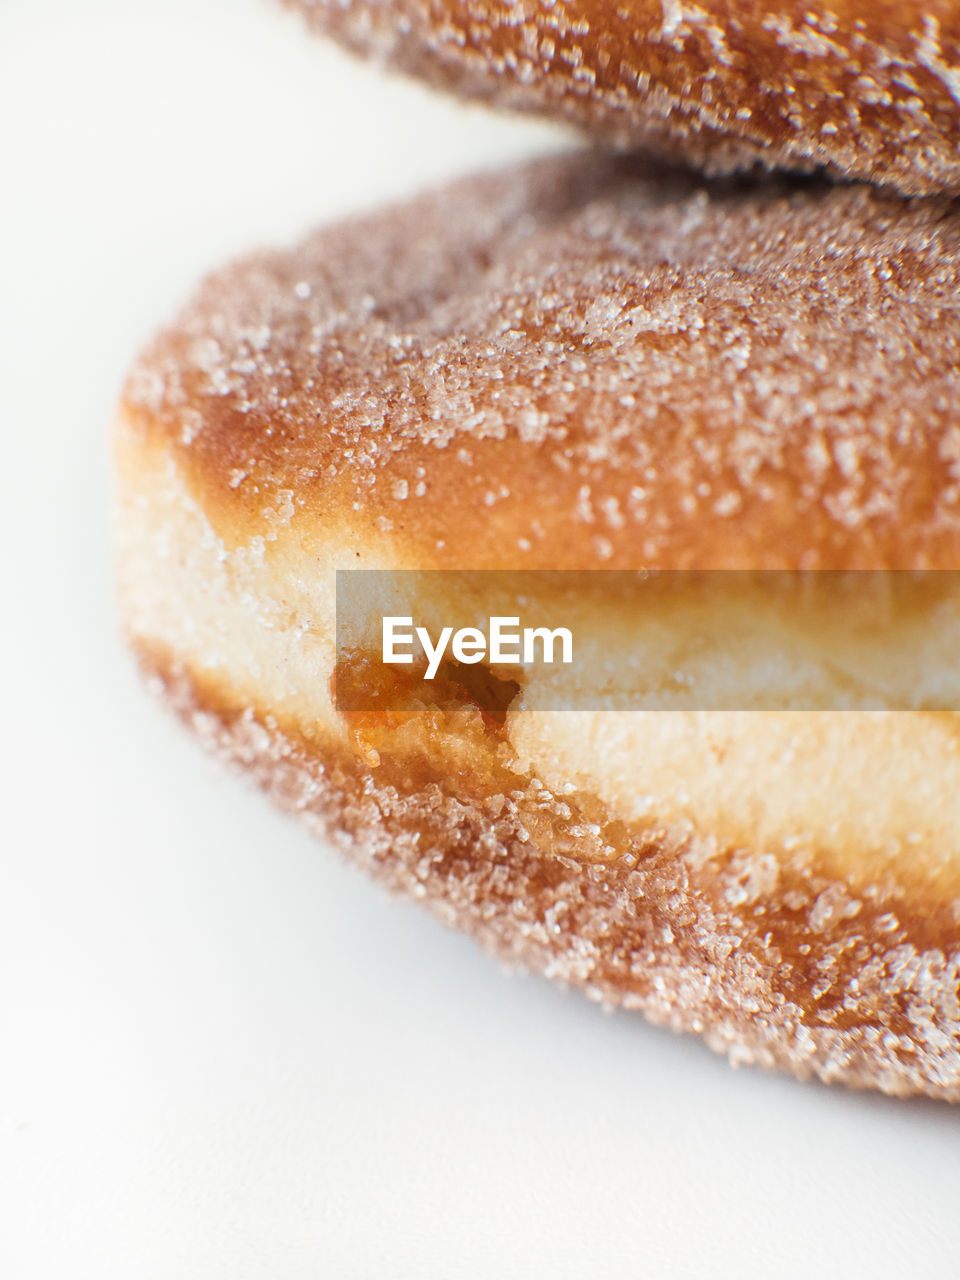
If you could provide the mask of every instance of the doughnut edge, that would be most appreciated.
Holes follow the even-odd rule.
[[[667,842],[653,840],[638,867],[584,863],[544,851],[526,840],[521,806],[509,806],[493,821],[479,801],[446,791],[439,779],[410,794],[377,785],[372,770],[348,753],[324,752],[279,728],[269,715],[230,709],[214,689],[205,689],[181,662],[130,636],[136,659],[149,687],[200,740],[205,749],[246,774],[280,808],[299,817],[312,833],[330,841],[346,859],[396,895],[421,901],[445,926],[466,934],[506,965],[545,976],[608,1006],[640,1011],[654,1025],[697,1034],[732,1063],[781,1069],[801,1080],[812,1079],[904,1097],[920,1095],[960,1103],[960,1020],[932,1030],[926,1042],[907,1044],[880,1021],[842,1029],[813,1025],[802,1008],[771,987],[749,946],[694,964],[681,921],[693,911],[700,935],[696,946],[729,949],[730,914],[723,904],[723,876],[713,882],[713,901],[705,900],[702,883],[691,883],[688,865]],[[910,997],[960,1007],[960,950],[914,952],[915,962],[904,989],[865,991],[863,997],[882,1001]]]

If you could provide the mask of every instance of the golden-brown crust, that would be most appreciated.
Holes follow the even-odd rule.
[[[451,91],[513,109],[541,113],[588,128],[597,136],[722,171],[754,164],[795,169],[828,166],[837,172],[893,185],[910,194],[960,189],[960,6],[953,0],[816,0],[531,0],[284,0],[304,13],[313,28]]]
[[[179,321],[143,358],[127,388],[125,410],[145,431],[164,435],[220,530],[245,529],[267,509],[281,522],[288,505],[318,526],[344,512],[393,544],[396,563],[422,567],[623,568],[904,568],[960,566],[960,439],[954,410],[960,399],[960,214],[948,200],[903,200],[862,187],[772,186],[743,189],[584,153],[453,186],[403,206],[318,232],[292,252],[260,255],[212,277]]]
[[[631,831],[573,796],[558,802],[528,777],[503,772],[504,791],[494,793],[462,772],[445,776],[428,759],[384,760],[374,770],[355,753],[311,742],[239,700],[215,680],[198,678],[168,654],[140,642],[137,646],[145,674],[204,742],[249,773],[280,804],[337,841],[352,860],[394,890],[421,900],[434,914],[504,959],[584,990],[594,999],[643,1011],[653,1022],[698,1034],[736,1063],[753,1062],[828,1081],[960,1102],[960,957],[956,922],[948,909],[876,888],[858,898],[816,872],[770,874],[770,859],[748,850],[722,850],[656,833]],[[569,830],[586,816],[611,844],[607,860],[584,862],[569,843]],[[566,836],[569,853],[554,847]]]

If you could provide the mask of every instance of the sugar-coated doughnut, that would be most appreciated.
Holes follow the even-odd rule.
[[[399,207],[318,231],[294,250],[255,255],[209,278],[181,316],[144,354],[127,384],[117,432],[119,571],[124,624],[145,671],[202,737],[246,769],[281,803],[337,838],[360,865],[502,956],[677,1029],[697,1031],[735,1060],[781,1066],[799,1075],[960,1101],[960,718],[950,711],[535,711],[516,697],[496,723],[450,682],[402,716],[351,716],[335,702],[334,569],[955,569],[960,566],[960,210],[947,199],[915,199],[804,180],[757,186],[703,180],[623,159],[579,154],[461,183]],[[586,618],[599,636],[631,634],[626,603],[608,619]],[[923,627],[945,627],[942,610],[918,616]]]
[[[510,108],[541,113],[585,127],[606,140],[650,150],[718,172],[755,165],[790,168],[826,166],[836,172],[895,186],[908,194],[960,189],[960,5],[954,0],[831,0],[749,0],[494,0],[284,0],[304,13],[314,28],[450,90]]]

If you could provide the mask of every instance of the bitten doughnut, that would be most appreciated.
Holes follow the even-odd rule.
[[[706,1040],[730,1056],[832,1081],[960,1101],[960,718],[951,711],[886,709],[872,710],[530,710],[522,678],[495,718],[453,680],[421,692],[401,715],[352,715],[336,701],[337,682],[364,681],[362,654],[338,667],[333,633],[335,569],[955,570],[960,564],[960,210],[947,199],[904,199],[861,186],[831,187],[809,180],[745,187],[584,153],[476,179],[316,233],[292,251],[255,255],[209,278],[177,321],[143,354],[126,387],[117,430],[119,581],[125,629],[148,677],[205,741],[245,768],[277,801],[336,838],[359,865],[505,958]],[[918,601],[905,622],[949,641],[960,605],[950,574],[936,610]],[[606,616],[581,608],[598,640],[629,647],[633,619],[625,602]],[[827,656],[811,678],[824,685],[839,678]]]
[[[886,0],[882,2],[782,0],[742,3],[726,0],[496,0],[284,0],[303,13],[314,28],[444,88],[513,109],[541,113],[585,127],[601,138],[720,172],[756,165],[808,169],[818,166],[919,194],[960,189],[960,5],[954,0]]]

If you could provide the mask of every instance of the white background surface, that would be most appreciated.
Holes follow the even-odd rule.
[[[289,240],[315,221],[451,174],[564,142],[545,127],[485,116],[383,76],[308,38],[294,19],[256,0],[0,0],[0,486],[5,607],[0,630],[3,801],[0,900],[0,1275],[6,1278],[305,1280],[312,1277],[953,1276],[960,1274],[960,1108],[855,1095],[730,1067],[705,1050],[529,978],[504,976],[493,962],[411,906],[394,903],[213,763],[142,692],[116,634],[110,579],[108,426],[118,388],[135,350],[172,312],[202,272],[248,246]]]

